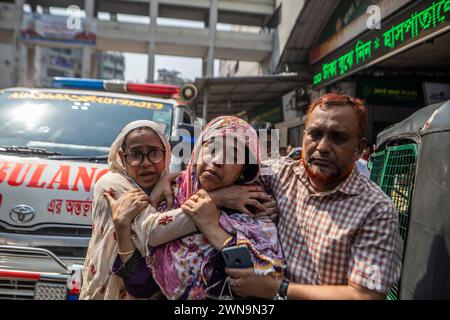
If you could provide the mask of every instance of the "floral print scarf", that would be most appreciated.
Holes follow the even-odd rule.
[[[216,263],[219,253],[201,233],[193,233],[163,245],[154,248],[150,248],[147,263],[152,273],[154,279],[160,287],[164,295],[169,299],[207,299],[206,289],[212,285],[218,279],[214,275],[217,267]],[[285,268],[281,247],[278,238],[276,226],[269,218],[254,218],[242,213],[222,210],[220,224],[224,230],[233,236],[227,245],[239,245],[244,244],[248,246],[253,258],[255,273],[262,275],[271,274],[278,275],[282,273]],[[247,183],[252,183],[259,177],[260,159],[258,139],[255,130],[245,121],[236,117],[228,116],[223,116],[214,119],[206,126],[196,143],[190,162],[185,172],[176,182],[174,188],[175,202],[175,208],[179,207],[200,189],[199,181],[196,171],[196,161],[204,142],[209,141],[214,137],[234,138],[245,146],[256,161],[258,170],[254,172],[254,176],[247,178]],[[222,273],[222,281],[226,275]]]

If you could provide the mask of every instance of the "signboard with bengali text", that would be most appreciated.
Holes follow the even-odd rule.
[[[313,66],[314,71],[313,84],[317,89],[347,76],[374,63],[379,59],[400,49],[415,41],[444,28],[450,28],[450,0],[426,0],[418,3],[385,22],[382,23],[380,30],[373,30],[366,33],[343,47]]]

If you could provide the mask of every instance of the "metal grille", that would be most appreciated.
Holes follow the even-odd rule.
[[[403,241],[406,241],[407,230],[412,192],[414,185],[414,177],[417,154],[417,145],[405,145],[392,147],[387,149],[386,162],[384,173],[381,182],[381,187],[392,200],[399,214],[399,222],[400,232]]]
[[[399,218],[399,231],[403,241],[406,242],[408,225],[412,195],[414,187],[414,180],[416,161],[418,152],[416,143],[404,145],[389,147],[384,150],[373,155],[371,159],[371,180],[378,184],[386,194],[390,197],[398,212]],[[397,300],[399,292],[399,284],[397,283],[392,287],[387,296],[388,300]]]
[[[372,155],[371,161],[369,163],[369,168],[371,171],[371,177],[370,175],[371,180],[380,185],[380,182],[382,175],[384,167],[385,157],[385,151],[381,151],[376,153]]]
[[[67,288],[65,283],[61,284],[50,283],[38,282],[35,287],[35,300],[65,300],[67,295]]]
[[[386,297],[386,300],[398,300],[399,291],[399,287],[398,283],[397,283],[393,285],[389,291]]]
[[[27,280],[5,279],[0,279],[0,300],[34,300],[34,295],[35,285],[36,281],[32,280]]]

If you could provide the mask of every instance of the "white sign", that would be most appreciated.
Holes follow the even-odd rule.
[[[450,100],[450,84],[438,83],[425,82],[424,85],[424,89],[425,101],[426,105],[429,105]]]
[[[31,42],[53,42],[76,43],[87,45],[95,45],[96,43],[95,24],[88,24],[86,20],[76,15],[62,16],[58,16],[46,14],[32,13],[23,14],[23,18],[21,26],[21,36],[23,40]]]

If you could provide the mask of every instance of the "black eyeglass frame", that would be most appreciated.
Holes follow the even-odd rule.
[[[123,155],[127,164],[133,167],[137,167],[141,165],[144,161],[144,156],[146,156],[148,161],[152,163],[153,164],[157,164],[164,160],[165,158],[166,149],[151,149],[149,152],[145,153],[138,151],[132,151],[132,152],[142,154],[140,155],[142,156],[140,162],[137,164],[130,164],[128,160],[128,156],[131,152],[125,153],[123,153]],[[151,152],[154,151],[158,151],[162,152],[162,156],[160,161],[156,162],[151,160],[149,156],[150,153]]]

